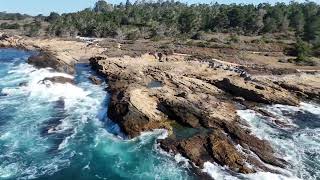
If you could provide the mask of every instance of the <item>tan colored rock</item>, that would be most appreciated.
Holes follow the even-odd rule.
[[[291,105],[295,106],[299,104],[299,100],[295,95],[291,94],[286,90],[281,88],[275,88],[266,84],[258,83],[260,82],[247,81],[242,78],[238,77],[232,77],[228,78],[224,78],[223,80],[217,81],[213,84],[215,85],[221,89],[235,96],[239,96],[249,101],[261,103],[272,104],[282,104]]]
[[[11,47],[21,47],[27,49],[40,49],[45,50],[46,54],[35,57],[31,61],[39,66],[48,65],[44,59],[49,59],[49,66],[59,70],[67,65],[72,67],[75,62],[90,58],[90,65],[101,75],[107,78],[109,85],[108,89],[111,94],[111,100],[108,113],[109,117],[120,125],[123,131],[130,137],[138,136],[141,132],[159,128],[169,129],[171,133],[169,138],[159,141],[162,148],[169,152],[179,153],[188,158],[200,168],[205,161],[215,162],[221,165],[225,165],[235,172],[250,173],[257,171],[263,171],[276,172],[270,166],[286,167],[287,163],[275,155],[273,149],[269,143],[254,136],[237,115],[237,103],[248,104],[271,104],[276,103],[294,105],[299,103],[299,93],[306,94],[309,98],[317,97],[319,88],[311,83],[320,84],[318,79],[309,78],[308,83],[300,82],[303,78],[297,80],[293,77],[284,76],[280,78],[244,75],[231,68],[224,68],[214,67],[207,62],[190,61],[190,56],[183,54],[166,54],[160,59],[158,54],[154,56],[148,53],[141,56],[133,57],[126,56],[120,57],[106,57],[101,54],[106,50],[97,46],[88,46],[83,42],[67,41],[59,39],[28,39],[17,37],[10,37],[0,36],[0,46]],[[232,65],[234,69],[238,64],[223,63],[228,67]],[[159,86],[153,87],[151,82],[159,82]],[[178,127],[186,131],[191,131],[187,133],[181,133]]]
[[[233,97],[242,97],[241,103],[251,102],[271,104],[276,103],[296,105],[300,102],[296,95],[270,81],[261,82],[259,79],[249,80],[232,71],[211,68],[205,63],[180,61],[166,62],[151,61],[142,57],[134,58],[130,57],[120,58],[97,57],[90,60],[92,66],[101,74],[107,76],[112,97],[110,104],[109,116],[121,125],[124,131],[131,137],[137,136],[143,131],[158,128],[167,128],[173,132],[169,138],[160,141],[161,147],[167,151],[171,151],[182,154],[200,167],[207,161],[210,161],[229,166],[234,171],[244,173],[250,173],[261,170],[273,172],[266,164],[282,167],[286,166],[286,162],[280,158],[276,157],[272,148],[269,143],[256,137],[247,129],[243,126],[236,112],[236,103]],[[174,122],[185,128],[190,128],[198,132],[181,139],[179,134],[176,134]],[[149,86],[149,82],[158,82],[162,85],[155,88]],[[235,146],[239,145],[246,151],[241,151]],[[251,163],[252,167],[246,166]]]

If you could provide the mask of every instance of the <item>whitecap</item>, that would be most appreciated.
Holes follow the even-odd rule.
[[[19,163],[9,163],[11,164],[7,164],[3,167],[4,166],[0,166],[0,179],[10,179],[12,178],[17,174],[21,173],[21,171]]]
[[[255,179],[297,179],[298,177],[304,179],[315,179],[320,175],[315,164],[319,164],[320,150],[320,129],[316,127],[311,127],[312,125],[300,127],[299,129],[294,129],[286,131],[282,128],[275,128],[275,126],[270,126],[266,117],[260,115],[254,111],[250,110],[242,110],[238,111],[238,115],[249,123],[252,133],[262,139],[268,140],[275,149],[278,155],[280,156],[291,164],[288,168],[288,171],[284,169],[282,170],[287,176],[282,175],[280,176],[268,173],[264,173],[260,172],[254,175],[249,176],[248,178]],[[300,116],[304,112],[308,112],[316,115],[320,115],[319,111],[320,107],[319,105],[307,103],[301,103],[300,107],[280,105],[275,105],[266,107],[267,110],[273,113],[278,118],[288,118],[293,124],[297,121],[292,119],[296,114],[300,115],[299,120],[303,121]],[[312,118],[307,120],[312,123]],[[317,117],[314,121],[318,121]]]
[[[232,175],[227,172],[226,173],[226,168],[220,166],[214,163],[209,162],[205,162],[203,166],[204,167],[202,171],[210,175],[213,179],[220,180],[233,180],[240,179]]]
[[[302,180],[298,178],[293,176],[286,176],[278,174],[276,174],[268,172],[259,172],[255,173],[246,175],[243,175],[244,178],[251,180]]]
[[[258,180],[256,179],[263,180],[271,180],[269,179],[276,180],[300,180],[299,178],[292,176],[286,176],[281,174],[277,174],[268,172],[259,172],[248,174],[230,173],[230,171],[227,167],[223,167],[215,163],[208,162],[204,162],[204,167],[202,171],[210,175],[213,179],[220,180],[238,180],[242,179],[253,180]]]
[[[177,163],[182,167],[184,168],[188,168],[190,167],[190,163],[189,159],[186,158],[179,153],[175,155],[174,158]]]
[[[319,115],[320,118],[320,106],[315,104],[302,102],[303,103],[300,103],[301,108],[304,110],[316,115]]]
[[[67,137],[63,140],[61,144],[59,144],[58,149],[59,150],[61,150],[67,147],[68,145],[69,139],[72,137],[69,136]]]

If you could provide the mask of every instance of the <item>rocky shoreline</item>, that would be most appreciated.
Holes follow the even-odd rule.
[[[98,58],[90,59],[91,65],[108,79],[109,89],[112,95],[110,104],[109,115],[113,120],[120,124],[123,130],[131,137],[138,136],[141,132],[159,128],[165,128],[171,131],[169,138],[159,141],[161,147],[168,152],[179,153],[191,160],[196,166],[201,168],[206,161],[215,162],[221,165],[227,165],[231,170],[242,173],[251,173],[259,171],[275,172],[264,164],[266,163],[281,167],[286,165],[285,161],[275,156],[271,147],[268,142],[261,140],[250,134],[249,130],[243,127],[243,123],[236,113],[237,105],[230,97],[235,96],[244,101],[249,100],[254,102],[279,103],[293,105],[298,105],[299,101],[297,97],[283,89],[279,90],[270,86],[259,84],[260,88],[256,88],[258,84],[247,81],[233,73],[226,73],[204,67],[200,63],[198,69],[204,68],[202,72],[206,71],[207,75],[199,74],[202,78],[211,78],[204,81],[196,77],[196,72],[189,71],[193,64],[184,62],[176,66],[181,70],[186,68],[184,72],[177,74],[175,67],[170,67],[170,62],[154,62],[145,64],[137,62],[133,60],[121,61],[110,58]],[[175,129],[176,125],[196,132],[179,139],[179,133]],[[161,82],[159,87],[147,87],[153,81]],[[243,153],[237,150],[238,144],[243,148]],[[254,153],[258,158],[250,154]],[[247,166],[248,163],[254,166]]]
[[[39,68],[44,68],[49,67],[57,70],[58,71],[70,74],[74,74],[74,65],[79,62],[86,61],[91,57],[98,55],[104,51],[105,51],[105,48],[88,46],[88,43],[80,41],[64,39],[38,37],[40,38],[33,38],[17,36],[12,36],[0,33],[0,48],[15,48],[32,51],[37,51],[37,54],[29,58],[28,63],[32,64]]]
[[[118,123],[129,137],[137,137],[141,132],[159,128],[164,128],[170,130],[170,136],[163,140],[159,140],[160,147],[166,151],[174,154],[178,153],[189,159],[198,170],[202,169],[205,162],[214,162],[223,166],[227,165],[232,171],[242,173],[252,173],[260,171],[279,173],[275,168],[270,168],[270,165],[283,168],[287,166],[287,162],[276,155],[269,143],[252,135],[246,124],[237,114],[236,110],[240,108],[248,109],[254,109],[266,116],[271,116],[257,107],[266,104],[280,104],[298,106],[301,99],[310,99],[319,100],[319,88],[313,86],[295,85],[285,86],[279,81],[273,81],[260,77],[243,77],[241,73],[228,71],[220,68],[214,68],[206,64],[196,62],[176,61],[181,58],[176,55],[168,55],[165,62],[150,58],[123,58],[97,57],[89,59],[92,67],[101,75],[108,79],[109,89],[112,95],[110,104],[109,117]]]
[[[111,57],[101,54],[105,49],[97,47],[89,47],[83,42],[52,40],[28,40],[18,37],[6,37],[2,35],[0,41],[0,47],[16,47],[30,50],[33,49],[40,50],[39,54],[30,58],[28,62],[40,68],[49,67],[71,74],[74,72],[74,64],[83,59],[88,59],[93,69],[108,80],[108,90],[111,94],[108,116],[120,125],[123,131],[131,138],[138,136],[143,132],[161,128],[169,130],[169,137],[159,141],[161,148],[173,154],[180,154],[190,160],[196,174],[203,179],[210,178],[205,174],[201,172],[204,163],[208,161],[224,166],[228,166],[232,171],[242,173],[251,173],[262,171],[280,173],[276,168],[271,168],[270,165],[283,168],[287,166],[287,162],[276,155],[272,147],[267,141],[259,139],[251,133],[248,126],[237,114],[237,109],[253,109],[259,111],[257,107],[267,104],[280,104],[296,106],[304,99],[320,101],[320,90],[319,86],[320,78],[317,74],[294,74],[290,77],[286,75],[276,77],[272,75],[258,76],[244,75],[241,66],[225,65],[229,68],[222,65],[211,65],[216,62],[201,62],[197,60],[186,60],[186,56],[182,54],[162,54],[160,58],[151,54],[146,54],[136,57]],[[66,45],[59,48],[53,45],[58,43]],[[261,111],[260,113],[266,116],[271,116]],[[71,50],[65,52],[66,47]],[[301,83],[296,83],[300,79]]]

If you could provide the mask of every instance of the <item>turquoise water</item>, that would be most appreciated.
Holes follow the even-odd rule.
[[[52,84],[47,81],[44,85],[38,82],[46,77],[59,76],[71,77],[69,75],[57,73],[50,69],[36,69],[24,62],[33,53],[12,49],[0,49],[0,179],[45,179],[64,180],[77,179],[81,180],[102,179],[172,179],[176,180],[192,179],[188,167],[183,167],[172,157],[161,151],[156,144],[156,140],[167,133],[162,130],[146,133],[137,138],[130,140],[125,139],[118,126],[106,117],[108,102],[108,95],[104,90],[106,85],[92,85],[88,79],[91,73],[87,64],[77,64],[77,73],[75,77],[76,85],[66,84]]]
[[[194,179],[184,158],[178,155],[170,156],[159,149],[156,140],[165,137],[166,133],[163,129],[145,133],[135,139],[127,140],[118,126],[106,117],[109,97],[105,89],[108,84],[94,85],[87,79],[92,73],[87,64],[77,64],[75,77],[48,69],[36,69],[24,62],[33,53],[14,49],[0,49],[0,180],[27,179],[56,180],[131,179],[142,179],[151,180],[156,179],[177,180]],[[301,103],[301,107],[296,107],[277,105],[262,107],[287,124],[287,126],[277,126],[273,119],[265,117],[251,110],[242,110],[238,111],[239,116],[248,122],[253,133],[257,136],[270,142],[278,155],[288,161],[290,165],[285,169],[276,169],[284,173],[280,174],[263,172],[247,175],[232,173],[226,167],[222,167],[216,164],[205,163],[204,170],[217,180],[251,179],[278,180],[296,179],[319,180],[320,172],[320,105],[312,103]],[[42,79],[53,76],[63,76],[75,79],[76,84],[53,84],[49,82],[39,83]],[[182,138],[188,137],[198,132],[177,127]]]

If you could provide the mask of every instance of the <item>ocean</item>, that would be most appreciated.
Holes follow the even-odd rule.
[[[170,156],[159,149],[156,140],[167,134],[165,130],[156,130],[152,132],[147,132],[136,138],[129,140],[122,134],[119,127],[106,117],[109,96],[105,90],[107,84],[94,85],[87,79],[92,73],[88,64],[80,64],[76,66],[75,84],[53,84],[48,82],[43,84],[38,82],[47,77],[60,76],[74,78],[69,75],[55,72],[51,69],[37,69],[26,63],[27,58],[34,53],[13,49],[0,49],[0,173],[0,179],[46,179],[63,180],[120,179],[192,179],[188,168],[179,166],[174,157]]]
[[[111,179],[179,180],[196,179],[192,174],[188,160],[179,155],[168,154],[160,149],[156,139],[167,137],[166,130],[158,130],[142,133],[138,138],[128,139],[122,132],[118,125],[107,117],[109,95],[105,90],[108,84],[96,85],[91,83],[88,77],[93,74],[88,64],[76,64],[76,73],[74,77],[70,75],[56,72],[52,68],[37,69],[26,63],[27,58],[35,53],[16,49],[0,49],[0,179],[27,179],[78,180]],[[315,180],[320,179],[320,106],[311,102],[304,102],[298,107],[275,105],[261,107],[280,119],[285,125],[276,124],[274,119],[266,117],[251,110],[239,110],[238,115],[249,124],[252,131],[259,138],[269,140],[278,155],[288,161],[290,165],[285,169],[278,169],[282,174],[275,174],[262,172],[246,175],[230,172],[227,167],[223,167],[213,163],[206,162],[203,170],[218,180],[249,179],[270,179],[275,180],[292,179]],[[75,84],[53,84],[49,82],[40,82],[46,77],[62,76],[69,78],[74,78]]]

